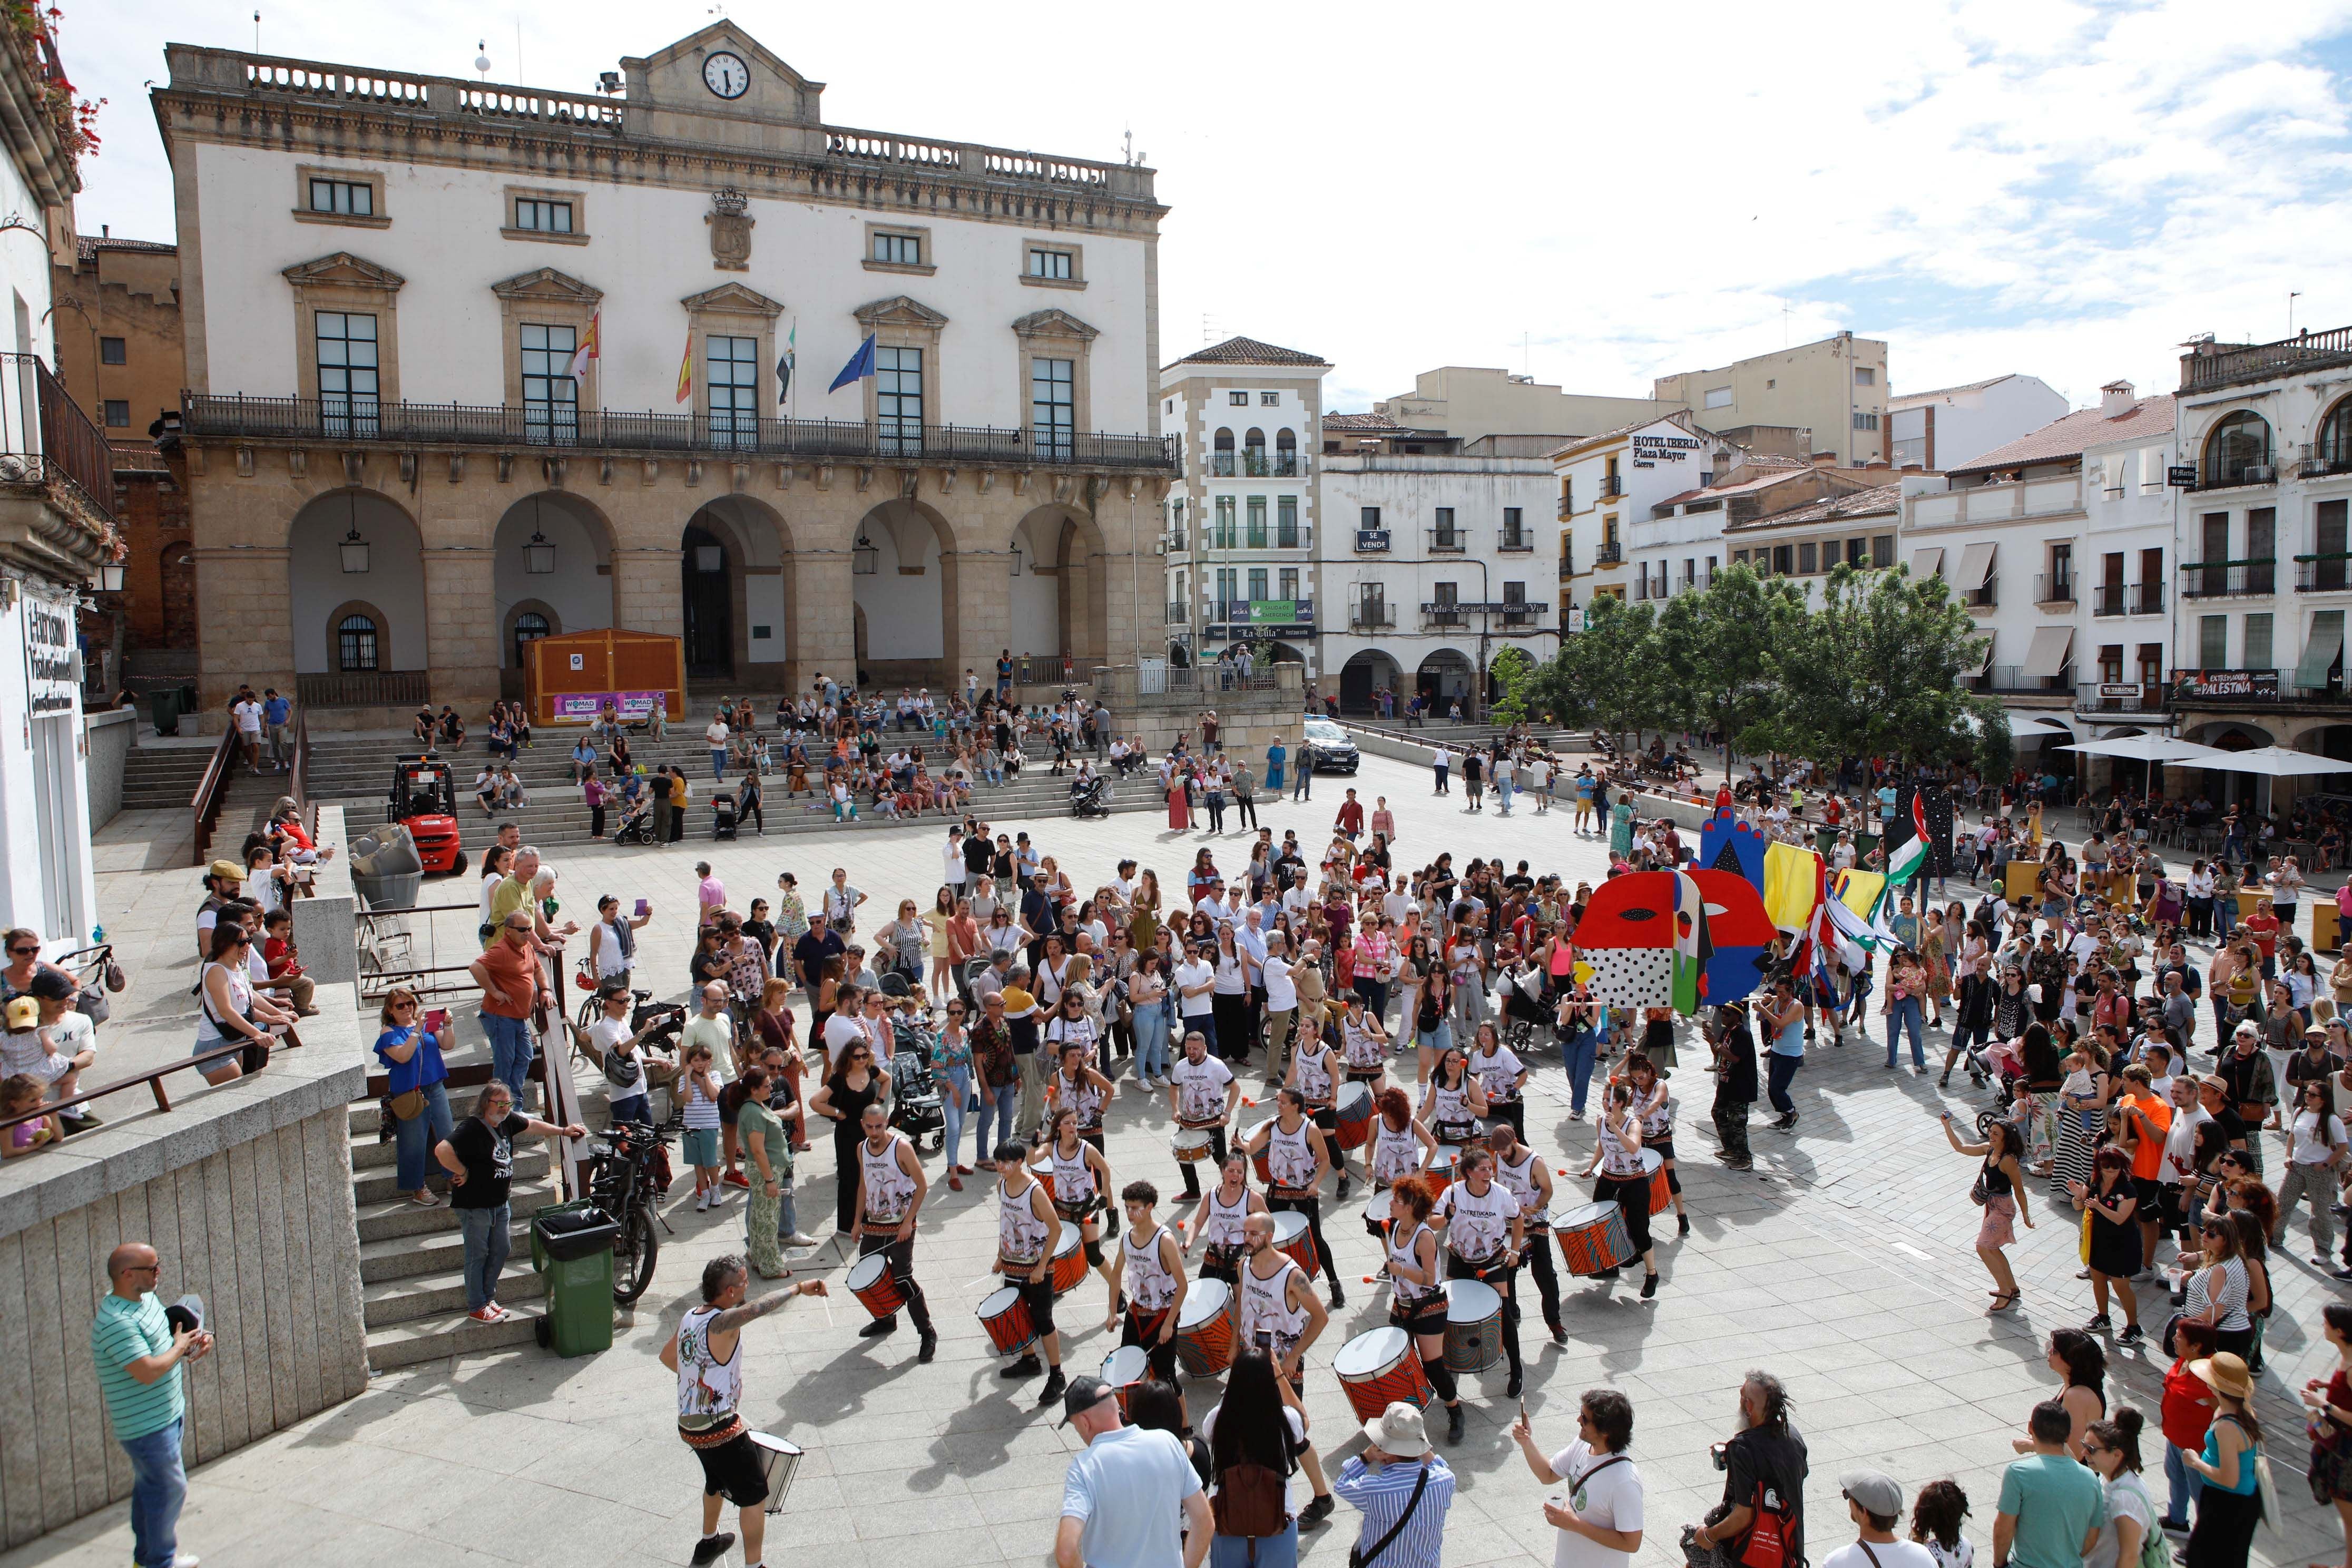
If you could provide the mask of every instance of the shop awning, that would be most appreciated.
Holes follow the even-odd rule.
[[[1989,633],[1986,637],[1982,647],[1982,657],[1981,661],[1974,672],[1979,677],[1992,667],[1995,645],[1997,638],[1995,634]]]
[[[2317,689],[2327,686],[2329,671],[2336,664],[2344,648],[2344,612],[2339,609],[2315,613],[2310,635],[2294,674],[2294,683],[2298,688]]]
[[[1981,588],[1991,568],[1996,546],[1995,542],[1980,542],[1969,544],[1965,548],[1955,587],[1963,592]]]
[[[2004,710],[2013,737],[2020,744],[2032,744],[2046,741],[2073,740],[2074,732],[2067,719],[2045,710],[2012,709]]]
[[[1935,575],[1940,571],[1943,551],[1940,547],[1923,547],[1915,550],[1912,563],[1912,574],[1915,579],[1924,579]]]
[[[2035,629],[2031,646],[2021,672],[2025,678],[2044,679],[2057,676],[2066,666],[2074,631],[2069,626],[2042,626]]]

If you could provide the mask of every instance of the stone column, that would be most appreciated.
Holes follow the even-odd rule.
[[[426,662],[431,701],[453,706],[472,720],[501,695],[499,645],[500,623],[488,551],[469,545],[427,544],[422,552],[426,606]]]
[[[618,628],[677,637],[683,636],[682,548],[674,543],[667,547],[617,546],[613,554],[614,594]]]
[[[788,656],[785,668],[787,688],[796,693],[806,690],[818,672],[824,672],[848,685],[855,678],[855,590],[851,555],[846,548],[796,548],[783,558]]]
[[[272,685],[284,691],[296,690],[289,549],[283,546],[199,546],[192,552],[197,603],[204,607],[199,621],[199,696],[209,730],[226,722],[223,711],[240,681],[260,689]]]

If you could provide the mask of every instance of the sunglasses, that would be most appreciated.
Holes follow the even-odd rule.
[[[11,954],[16,956],[28,956],[37,955],[38,952],[37,946],[15,946],[7,949]]]
[[[400,1011],[414,1010],[418,1005],[415,1001],[410,1000],[394,1001],[389,1005],[393,1011]]]

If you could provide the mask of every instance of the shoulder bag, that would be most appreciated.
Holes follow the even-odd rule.
[[[1429,1460],[1424,1458],[1408,1503],[1393,1525],[1368,1548],[1360,1547],[1351,1548],[1349,1557],[1349,1568],[1369,1568],[1397,1538],[1411,1520],[1425,1489],[1429,1477]]]

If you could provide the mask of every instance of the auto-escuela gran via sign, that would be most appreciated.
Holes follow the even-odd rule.
[[[79,679],[77,636],[72,605],[50,601],[28,594],[22,598],[29,711],[36,716],[69,712],[78,705]]]

